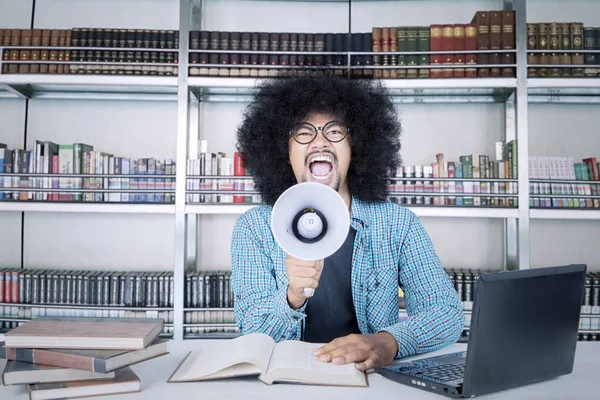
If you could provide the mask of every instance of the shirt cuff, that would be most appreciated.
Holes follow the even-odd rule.
[[[303,320],[306,316],[304,312],[306,307],[306,301],[300,309],[295,310],[290,307],[287,298],[287,287],[283,287],[278,290],[275,294],[274,301],[274,309],[276,314],[284,323],[289,324],[294,324],[299,322]]]
[[[410,356],[416,354],[418,346],[417,341],[413,332],[410,328],[403,323],[399,323],[389,327],[383,328],[378,332],[387,332],[391,334],[396,340],[398,344],[398,352],[395,358],[400,358]]]

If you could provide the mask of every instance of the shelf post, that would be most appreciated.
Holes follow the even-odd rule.
[[[504,270],[513,270],[518,269],[518,237],[519,239],[518,222],[519,213],[517,209],[517,218],[508,218],[504,220]],[[504,107],[504,139],[505,143],[510,141],[516,139],[516,121],[515,96],[514,92],[506,101]]]
[[[530,230],[529,207],[529,188],[528,161],[529,157],[528,116],[527,58],[527,7],[526,0],[514,0],[514,4],[516,17],[515,26],[517,57],[517,65],[516,76],[517,80],[516,97],[516,106],[517,148],[519,205],[518,233],[518,269],[530,269]]]
[[[188,115],[189,119],[188,124],[189,129],[187,139],[188,137],[187,159],[198,159],[199,143],[200,115],[200,96],[192,95],[189,100],[190,113]],[[196,270],[198,265],[198,229],[200,216],[190,213],[186,215],[186,239],[187,243],[185,268],[188,268]],[[203,15],[202,10],[202,0],[192,0],[190,6],[189,14],[190,18],[189,30],[202,30],[203,23],[202,19]]]
[[[186,258],[186,218],[185,209],[186,201],[185,197],[187,153],[188,144],[189,98],[188,75],[188,49],[190,18],[190,0],[179,0],[179,58],[177,104],[177,134],[176,157],[176,178],[174,242],[174,302],[173,337],[174,341],[183,341],[184,303],[184,274]]]

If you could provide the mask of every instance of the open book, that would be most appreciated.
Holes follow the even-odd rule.
[[[357,370],[354,364],[337,365],[320,361],[313,356],[313,352],[322,345],[297,341],[285,341],[277,343],[268,335],[260,333],[255,333],[218,343],[217,345],[192,351],[188,354],[167,382],[185,382],[228,378],[252,375],[257,375],[260,380],[269,385],[275,382],[289,382],[316,385],[347,386],[368,386],[365,373]]]

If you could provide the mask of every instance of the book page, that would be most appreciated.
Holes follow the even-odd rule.
[[[254,373],[265,371],[270,359],[274,341],[270,336],[259,333],[239,337],[235,339],[225,340],[214,345],[191,352],[177,370],[175,374],[171,377],[170,381],[186,381],[204,379],[210,379],[212,375],[227,368],[228,376],[247,375],[250,371],[247,365],[241,367],[239,373],[235,373],[235,369],[229,367],[239,364],[249,363],[254,365],[258,368],[253,368],[251,372]],[[223,376],[223,374],[219,374],[214,378]]]
[[[310,371],[316,377],[321,375],[338,376],[356,376],[358,371],[353,363],[342,365],[338,365],[322,362],[313,356],[314,351],[323,345],[296,341],[284,341],[276,345],[273,351],[268,370],[269,374],[276,375],[275,371],[279,369],[300,369]]]

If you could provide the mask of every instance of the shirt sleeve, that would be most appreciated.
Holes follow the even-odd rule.
[[[392,334],[397,339],[399,351],[396,358],[404,357],[425,352],[437,350],[457,341],[464,327],[464,315],[462,309],[462,304],[452,283],[442,266],[428,234],[417,217],[411,213],[409,229],[400,249],[399,282],[404,293],[408,319],[381,330]]]
[[[257,332],[268,334],[277,342],[285,340],[300,340],[305,316],[306,302],[299,310],[293,310],[289,305],[287,299],[287,277],[285,277],[286,284],[278,288],[273,260],[264,249],[260,234],[251,229],[251,225],[257,225],[265,222],[257,221],[249,221],[247,214],[239,218],[234,227],[231,244],[232,278],[232,285],[235,297],[234,310],[237,325],[242,335]]]

